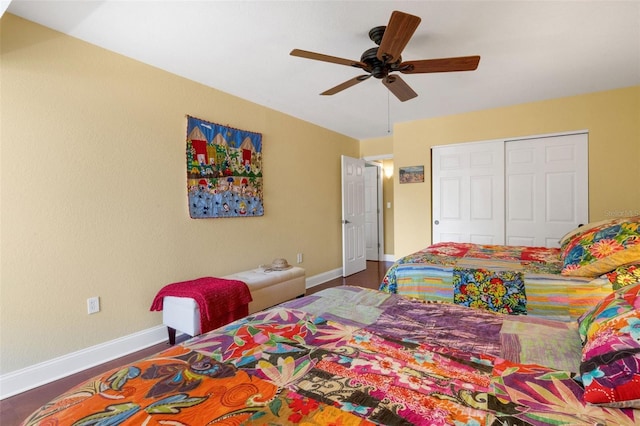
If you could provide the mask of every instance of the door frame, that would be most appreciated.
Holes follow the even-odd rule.
[[[383,188],[384,171],[381,163],[377,162],[372,162],[366,161],[365,166],[365,171],[375,167],[376,173],[376,197],[375,202],[377,211],[376,212],[376,239],[377,249],[375,254],[375,258],[369,256],[369,251],[367,251],[367,260],[376,261],[382,261],[384,258],[384,235]],[[369,191],[365,190],[365,205],[368,205],[367,198],[370,193]],[[365,188],[368,183],[368,179],[365,179]],[[368,235],[365,235],[366,240],[368,240]]]
[[[381,154],[383,155],[367,156],[363,157],[363,160],[368,164],[373,164],[379,166],[378,183],[378,224],[379,246],[379,251],[378,253],[379,261],[385,261],[385,241],[384,237],[385,233],[384,220],[384,206],[385,204],[383,188],[385,175],[382,162],[384,160],[393,160],[393,154]]]

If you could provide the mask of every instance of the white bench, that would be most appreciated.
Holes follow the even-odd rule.
[[[278,271],[265,270],[261,268],[245,271],[222,277],[226,279],[237,280],[245,282],[249,288],[253,300],[249,304],[249,314],[265,309],[294,298],[304,296],[306,291],[305,270],[299,267],[292,267],[286,270]],[[171,345],[175,344],[176,329],[191,336],[201,335],[200,320],[200,311],[195,299],[182,297],[166,296],[163,301],[163,324],[167,326],[169,335],[169,341]]]

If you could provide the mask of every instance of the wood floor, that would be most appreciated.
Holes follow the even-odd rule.
[[[57,396],[82,382],[120,365],[127,364],[154,354],[167,348],[169,343],[162,343],[95,367],[26,392],[0,401],[0,424],[4,426],[17,425],[34,411]],[[368,261],[366,270],[344,278],[338,278],[314,287],[307,290],[307,294],[312,294],[327,288],[343,285],[351,285],[376,289],[378,288],[387,270],[393,264],[389,262],[376,262]],[[182,335],[177,337],[177,342],[185,341],[188,336]]]

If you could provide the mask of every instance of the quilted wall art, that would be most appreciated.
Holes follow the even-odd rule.
[[[213,218],[259,216],[264,215],[263,198],[262,155],[262,134],[237,129],[187,116],[186,161],[189,210],[191,218]]]

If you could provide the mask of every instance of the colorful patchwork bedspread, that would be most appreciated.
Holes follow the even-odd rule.
[[[612,291],[612,286],[606,278],[567,277],[560,274],[563,266],[558,248],[491,245],[446,242],[433,245],[397,260],[387,272],[380,286],[381,291],[398,294],[422,300],[446,301],[510,314],[525,314],[563,321],[573,321]]]
[[[47,404],[24,421],[23,425],[163,425],[275,425],[292,424],[315,425],[549,425],[632,425],[640,422],[640,410],[589,406],[582,401],[583,387],[576,373],[580,359],[580,340],[576,325],[530,317],[511,316],[444,303],[424,303],[381,292],[354,287],[341,287],[327,290],[260,312],[198,337],[139,362],[117,368],[84,383]]]

